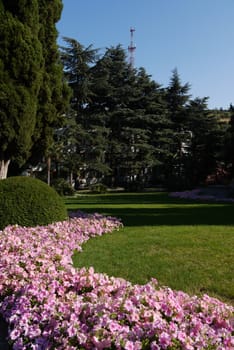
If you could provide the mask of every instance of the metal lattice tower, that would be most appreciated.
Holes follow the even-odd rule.
[[[129,62],[132,68],[134,68],[134,53],[136,49],[136,45],[135,47],[133,40],[133,36],[135,29],[131,27],[130,30],[130,35],[131,39],[130,44],[128,47],[129,57]]]

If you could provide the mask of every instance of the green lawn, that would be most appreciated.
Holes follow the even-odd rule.
[[[169,286],[174,289],[182,290],[192,294],[206,293],[233,304],[234,301],[234,204],[196,203],[169,198],[166,193],[116,193],[102,195],[84,194],[77,197],[69,197],[65,198],[66,205],[69,210],[75,210],[79,209],[88,212],[97,212],[121,218],[125,227],[118,232],[89,240],[83,247],[83,252],[74,254],[73,260],[76,267],[93,266],[97,272],[104,272],[111,276],[122,277],[135,283],[145,284],[151,277],[157,278],[160,284]]]

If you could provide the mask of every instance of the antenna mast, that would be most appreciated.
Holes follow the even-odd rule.
[[[136,47],[133,42],[133,36],[135,29],[131,27],[130,30],[130,35],[131,39],[130,44],[128,47],[129,57],[129,62],[131,67],[134,68],[134,53],[136,49]]]

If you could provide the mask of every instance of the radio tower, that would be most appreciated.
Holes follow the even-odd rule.
[[[136,47],[133,42],[133,36],[135,29],[131,27],[130,29],[130,33],[131,39],[129,47],[128,45],[129,58],[129,62],[131,67],[134,68],[134,53],[136,49]]]

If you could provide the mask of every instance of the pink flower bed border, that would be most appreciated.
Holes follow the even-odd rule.
[[[129,350],[146,349],[183,349],[187,350],[200,349],[230,350],[234,348],[234,340],[232,336],[234,330],[233,317],[234,308],[206,295],[200,298],[165,287],[160,287],[155,279],[144,285],[134,285],[123,279],[111,277],[95,272],[93,268],[74,269],[72,265],[72,255],[75,249],[82,250],[81,245],[91,237],[114,231],[123,225],[115,218],[105,217],[98,214],[88,215],[79,213],[69,220],[42,227],[27,228],[16,226],[9,226],[0,232],[0,312],[9,325],[9,340],[14,350],[22,350],[26,349],[41,350],[53,349],[62,350],[89,349],[125,349]]]
[[[170,195],[172,197],[184,199],[195,200],[207,201],[222,202],[227,202],[234,203],[234,198],[229,198],[229,197],[213,195],[203,194],[201,189],[196,189],[192,190],[177,192],[171,192]]]

